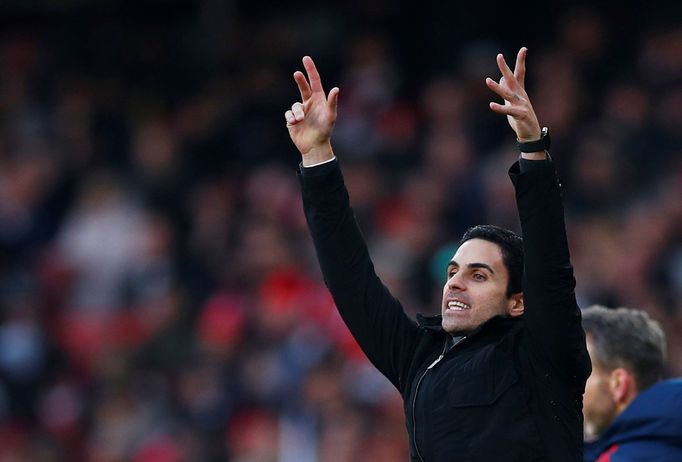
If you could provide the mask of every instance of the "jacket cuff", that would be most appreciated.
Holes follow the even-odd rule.
[[[544,160],[532,160],[520,159],[511,166],[508,173],[513,183],[516,184],[516,183],[521,175],[530,179],[537,179],[545,177],[554,178],[556,174],[555,171],[555,166],[551,158]]]
[[[334,191],[338,190],[339,186],[343,186],[343,179],[338,160],[334,159],[335,160],[311,167],[304,167],[300,163],[297,174],[302,190],[306,194],[313,191],[322,193]]]

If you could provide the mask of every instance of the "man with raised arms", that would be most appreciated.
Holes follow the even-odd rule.
[[[339,164],[332,150],[331,137],[337,115],[338,87],[325,94],[318,71],[310,57],[303,57],[304,71],[293,74],[302,98],[284,113],[289,133],[302,158],[299,174],[306,216],[326,283],[346,324],[371,362],[389,379],[403,396],[411,461],[582,461],[582,393],[591,368],[574,291],[575,282],[569,256],[559,184],[550,155],[548,130],[541,128],[524,87],[526,48],[519,50],[513,72],[500,53],[497,57],[501,80],[486,79],[486,84],[505,104],[490,103],[491,110],[507,116],[521,150],[520,158],[508,172],[515,188],[523,238],[510,231],[490,225],[475,226],[466,231],[458,249],[447,266],[440,316],[431,317],[417,316],[417,323],[408,317],[377,276],[352,211]]]

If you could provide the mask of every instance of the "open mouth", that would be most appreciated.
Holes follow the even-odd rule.
[[[471,308],[468,304],[458,301],[449,301],[447,305],[448,309],[456,311],[460,311],[467,310]]]

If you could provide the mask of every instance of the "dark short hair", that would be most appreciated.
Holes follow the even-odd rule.
[[[662,379],[666,360],[666,342],[664,333],[659,323],[649,317],[647,313],[640,310],[625,308],[610,309],[603,306],[595,305],[584,310],[582,314],[582,322],[584,331],[590,335],[593,353],[592,361],[608,371],[622,366],[634,375],[639,391],[644,390]]]
[[[466,230],[460,241],[460,245],[471,239],[482,239],[498,245],[501,250],[503,262],[508,272],[509,276],[506,295],[509,297],[516,293],[522,292],[523,266],[523,242],[521,236],[509,230],[493,225],[477,225]]]

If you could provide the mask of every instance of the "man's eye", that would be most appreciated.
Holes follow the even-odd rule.
[[[474,279],[480,281],[484,281],[486,278],[483,274],[479,273],[474,273],[473,276]]]

